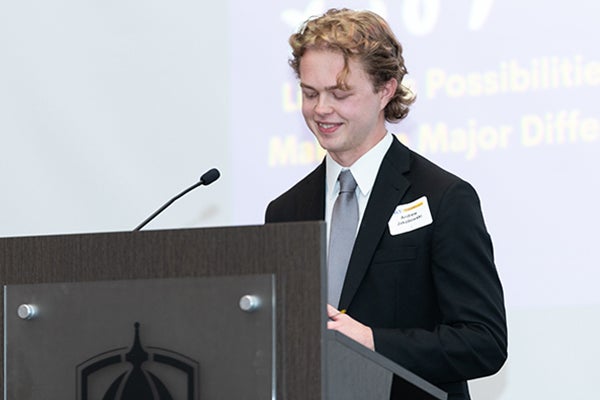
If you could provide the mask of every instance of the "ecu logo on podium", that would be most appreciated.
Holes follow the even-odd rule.
[[[126,347],[106,351],[92,357],[77,366],[77,400],[84,400],[100,399],[105,400],[171,400],[176,399],[199,400],[199,363],[184,355],[161,348],[141,345],[140,324],[136,322],[133,343],[130,348]]]

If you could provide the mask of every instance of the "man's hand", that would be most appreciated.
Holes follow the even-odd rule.
[[[366,347],[374,351],[374,342],[371,328],[355,320],[345,313],[345,310],[340,311],[328,304],[327,307],[327,311],[329,320],[326,328],[337,331],[345,335]]]

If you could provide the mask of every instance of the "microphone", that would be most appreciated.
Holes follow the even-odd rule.
[[[199,181],[171,199],[139,225],[133,231],[138,231],[151,221],[158,215],[178,199],[194,189],[202,185],[208,185],[212,183],[217,180],[220,176],[220,172],[216,168],[212,168],[206,172],[201,176]]]

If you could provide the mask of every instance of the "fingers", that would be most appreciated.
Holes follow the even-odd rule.
[[[327,312],[329,320],[326,325],[328,329],[337,331],[349,337],[368,348],[374,351],[374,343],[373,334],[371,328],[360,323],[346,314],[346,310],[339,310],[327,303]]]
[[[339,312],[336,308],[329,304],[327,304],[327,313],[329,318],[330,318],[334,315],[338,314]]]
[[[329,304],[327,304],[327,313],[330,320],[335,320],[341,315],[346,313],[346,310],[339,310]]]

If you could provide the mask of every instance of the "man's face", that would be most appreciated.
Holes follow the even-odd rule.
[[[385,136],[386,130],[385,126],[384,109],[395,91],[396,85],[395,80],[391,80],[379,91],[375,92],[371,81],[360,63],[350,58],[349,73],[346,79],[346,89],[339,88],[337,78],[344,66],[344,60],[341,53],[327,50],[310,49],[305,52],[301,59],[299,68],[302,93],[302,112],[308,126],[324,149],[342,166],[349,166],[374,146]]]

